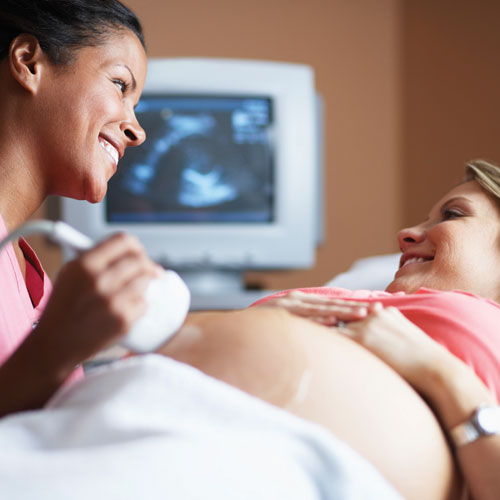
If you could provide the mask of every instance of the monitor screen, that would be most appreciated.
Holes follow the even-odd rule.
[[[144,94],[136,109],[137,119],[146,132],[148,140],[140,147],[129,149],[120,163],[119,169],[109,184],[106,200],[106,219],[108,223],[202,223],[237,223],[244,224],[275,222],[275,144],[273,102],[272,97],[251,95],[215,95],[171,94]]]

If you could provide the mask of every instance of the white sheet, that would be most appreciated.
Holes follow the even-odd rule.
[[[94,370],[86,379],[60,391],[45,410],[18,414],[0,420],[0,499],[45,500],[209,499],[254,500],[365,499],[402,500],[376,470],[348,447],[321,428],[294,417],[207,376],[192,368],[156,355],[133,358]]]

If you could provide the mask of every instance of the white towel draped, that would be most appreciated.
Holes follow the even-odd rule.
[[[374,468],[342,442],[320,427],[304,421],[205,375],[195,369],[156,354],[124,360],[93,370],[85,379],[60,390],[44,410],[16,414],[0,420],[0,498],[8,500],[126,500],[130,499],[299,500],[328,499],[356,500],[365,499],[402,500]]]

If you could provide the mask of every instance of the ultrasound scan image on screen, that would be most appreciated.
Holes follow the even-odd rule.
[[[147,140],[142,146],[128,149],[109,185],[106,201],[106,218],[109,223],[268,223],[275,221],[274,174],[273,104],[271,98],[254,96],[186,95],[145,95],[136,108],[137,119],[146,132]]]

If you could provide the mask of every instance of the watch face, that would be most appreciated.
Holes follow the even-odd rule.
[[[488,434],[495,434],[500,433],[500,407],[483,407],[478,410],[477,415],[477,422],[482,432]]]

